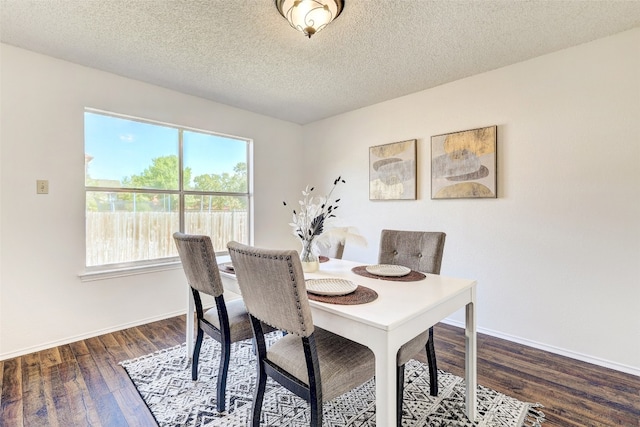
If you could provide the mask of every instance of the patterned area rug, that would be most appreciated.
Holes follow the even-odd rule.
[[[198,381],[191,381],[190,363],[186,355],[185,344],[120,363],[127,372],[160,426],[213,426],[244,427],[248,425],[253,389],[256,377],[255,358],[251,342],[245,341],[233,344],[227,388],[227,414],[218,414],[215,409],[216,404],[215,393],[220,347],[216,341],[205,336],[200,356]],[[443,371],[439,372],[439,396],[433,397],[428,394],[429,379],[427,366],[412,359],[406,366],[403,417],[403,426],[508,427],[521,427],[540,426],[544,419],[539,405],[522,402],[482,386],[478,386],[478,407],[479,419],[474,425],[464,414],[464,400],[465,388],[463,379]],[[375,426],[375,382],[371,381],[323,405],[324,425],[335,427]],[[261,426],[308,426],[310,417],[307,403],[269,379],[262,412]],[[275,340],[281,335],[274,332],[268,339]]]

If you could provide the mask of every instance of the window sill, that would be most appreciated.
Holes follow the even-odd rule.
[[[157,272],[177,269],[181,267],[181,261],[176,261],[159,264],[109,269],[91,270],[86,270],[78,275],[82,282],[87,282],[111,279],[113,278],[130,276]]]

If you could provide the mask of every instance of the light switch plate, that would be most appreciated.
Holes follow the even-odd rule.
[[[49,184],[48,180],[37,180],[37,194],[48,194],[49,192]]]

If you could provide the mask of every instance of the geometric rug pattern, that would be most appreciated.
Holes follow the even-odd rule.
[[[155,418],[159,426],[204,427],[224,426],[229,427],[244,427],[248,425],[256,376],[255,357],[251,340],[233,343],[226,393],[226,412],[220,415],[216,410],[216,383],[221,344],[205,335],[200,355],[198,380],[192,382],[190,364],[184,344],[120,363],[126,371]],[[526,427],[539,426],[544,420],[544,414],[540,411],[541,405],[523,402],[482,386],[478,387],[478,420],[473,424],[466,418],[464,401],[465,389],[464,379],[439,370],[439,396],[429,396],[429,378],[427,365],[411,359],[405,367],[405,389],[403,411],[403,426],[420,427]],[[323,426],[340,427],[375,426],[375,378],[323,405]],[[261,426],[296,427],[309,426],[310,416],[307,403],[269,379],[263,404]],[[269,343],[282,336],[276,331],[268,336]]]

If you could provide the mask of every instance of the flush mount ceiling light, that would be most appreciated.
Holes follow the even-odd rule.
[[[342,11],[344,4],[344,0],[275,0],[277,9],[287,20],[293,28],[304,33],[309,38],[314,34],[321,30],[336,18]]]

